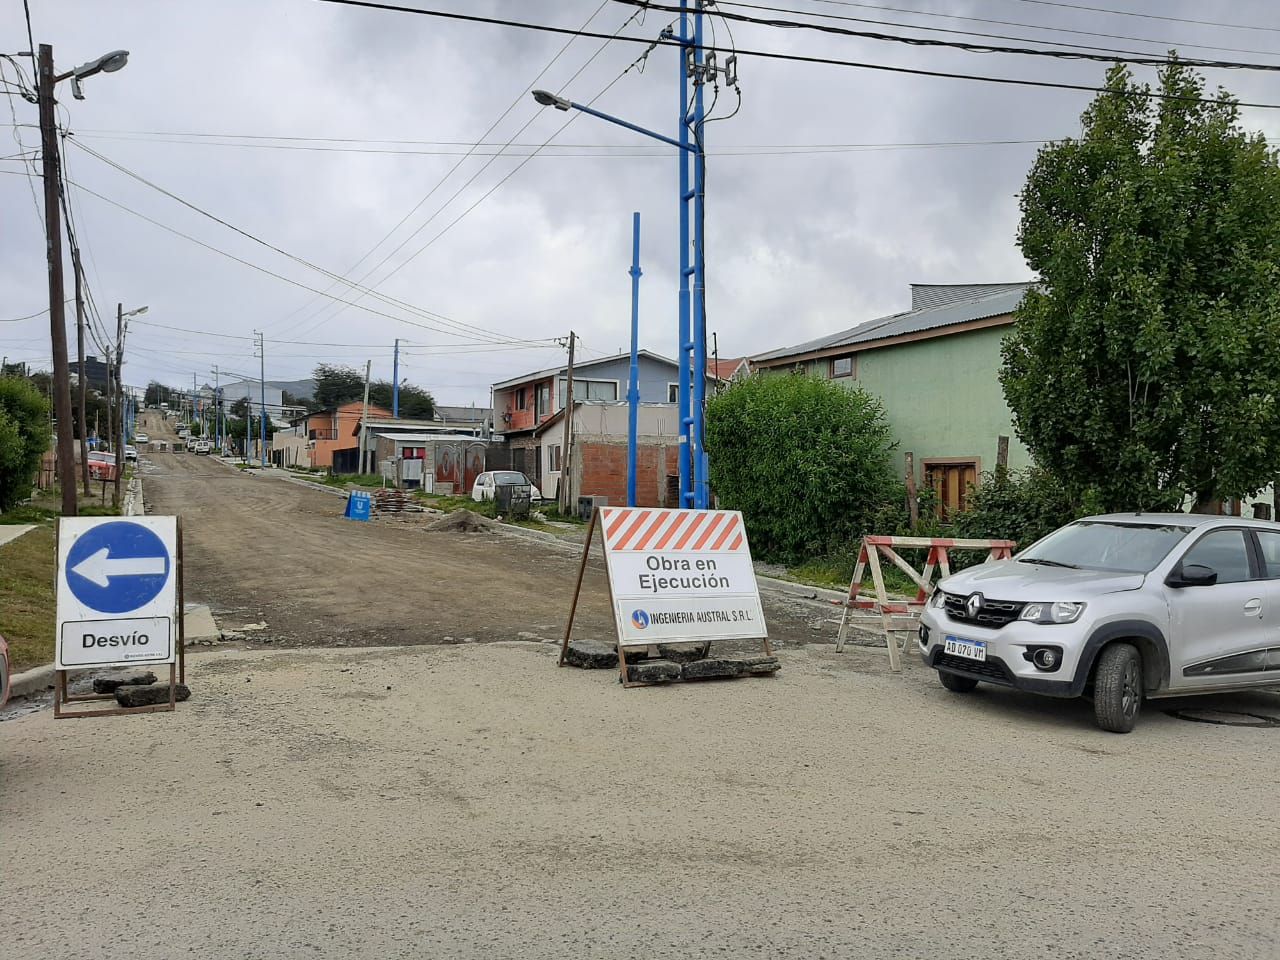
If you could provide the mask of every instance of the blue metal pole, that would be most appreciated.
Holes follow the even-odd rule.
[[[694,266],[692,328],[693,354],[693,385],[691,411],[690,449],[694,475],[693,490],[694,508],[705,509],[709,506],[708,466],[704,443],[706,374],[707,366],[705,305],[704,245],[705,210],[704,206],[705,184],[704,104],[703,93],[706,77],[700,77],[694,88],[693,128],[696,151],[694,158],[694,228],[693,232]],[[704,63],[702,0],[695,0],[694,29],[694,64],[699,67]]]
[[[679,142],[682,149],[679,154],[679,227],[680,261],[678,329],[679,392],[678,397],[678,413],[680,424],[678,466],[680,496],[679,508],[693,507],[690,432],[690,310],[691,302],[690,279],[692,272],[690,261],[690,202],[693,196],[690,186],[689,161],[689,133],[687,122],[689,77],[684,45],[688,42],[688,15],[685,9],[687,0],[681,0],[678,38],[682,45],[678,52],[679,70]]]
[[[392,414],[394,419],[398,419],[399,401],[399,379],[398,372],[399,350],[399,338],[397,338],[394,345],[393,364]]]
[[[630,270],[631,282],[631,347],[628,392],[627,396],[629,404],[627,505],[633,508],[636,504],[638,412],[639,402],[638,369],[638,315],[640,270],[640,212],[633,212],[633,256]]]

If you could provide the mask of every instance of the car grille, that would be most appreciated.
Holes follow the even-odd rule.
[[[981,678],[1001,684],[1008,684],[1012,682],[1007,668],[1002,661],[991,657],[984,661],[977,661],[946,654],[940,652],[934,659],[933,666]]]
[[[967,607],[968,595],[945,593],[945,610],[950,619],[993,629],[998,629],[1017,619],[1025,606],[1025,602],[996,600],[984,598],[982,607],[976,616],[970,616]]]

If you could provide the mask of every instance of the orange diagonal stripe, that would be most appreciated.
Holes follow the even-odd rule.
[[[617,514],[616,518],[609,518],[612,524],[607,527],[607,532],[611,537],[616,534],[621,527],[625,523],[628,516],[628,512],[624,510],[619,510]]]
[[[699,550],[703,547],[727,515],[719,514],[712,519],[711,523],[706,526],[702,534],[692,546],[692,549]]]
[[[734,531],[737,525],[737,517],[730,517],[729,522],[722,530],[720,534],[712,544],[710,549],[714,551],[720,549],[721,547]]]
[[[643,550],[670,517],[665,513],[660,513],[657,516],[644,532],[640,539],[634,544],[633,549],[638,550]]]
[[[654,550],[661,550],[674,536],[679,529],[688,521],[690,514],[683,512],[677,512],[674,522],[670,525],[662,536],[654,545]]]
[[[643,525],[651,515],[652,511],[645,510],[639,513],[635,520],[619,537],[615,544],[615,549],[625,549],[628,542]]]
[[[741,532],[733,541],[728,548],[731,551],[737,550],[743,541],[743,537]]]
[[[672,547],[673,550],[679,550],[683,548],[685,544],[693,535],[706,518],[706,513],[698,513],[690,524],[688,524],[684,532],[677,542]]]

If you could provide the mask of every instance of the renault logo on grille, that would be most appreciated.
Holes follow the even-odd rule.
[[[984,596],[980,593],[974,593],[967,598],[966,605],[966,609],[967,613],[970,618],[976,618],[982,610],[984,603]]]

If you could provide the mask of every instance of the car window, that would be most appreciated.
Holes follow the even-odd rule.
[[[1248,552],[1244,530],[1215,530],[1196,542],[1182,558],[1182,565],[1199,564],[1218,572],[1218,583],[1233,583],[1249,580],[1251,576],[1248,557]]]
[[[1265,569],[1265,573],[1268,578],[1280,578],[1280,533],[1264,531],[1255,531],[1260,545]]]
[[[1190,527],[1162,524],[1116,523],[1104,521],[1080,521],[1059,529],[1018,555],[1017,560],[1026,563],[1125,572],[1146,573],[1153,569],[1190,531]]]

